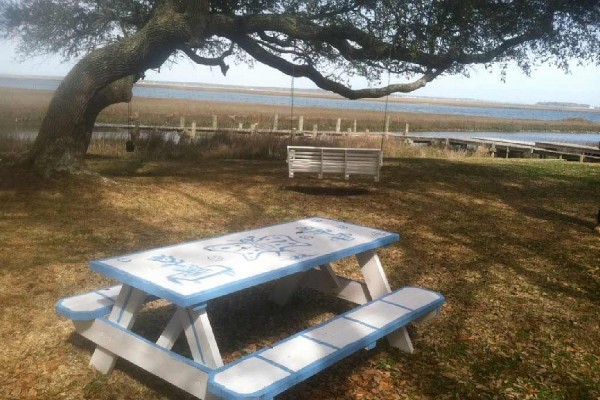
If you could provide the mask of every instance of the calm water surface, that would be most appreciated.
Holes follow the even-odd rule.
[[[417,104],[388,102],[388,111],[393,112],[429,113],[438,114],[476,116],[516,119],[559,120],[570,118],[581,118],[600,123],[600,110],[557,110],[516,108],[456,106],[432,104]],[[146,86],[135,86],[134,91],[134,96],[141,97],[173,99],[181,99],[260,104],[269,105],[291,105],[291,99],[290,95],[275,95],[222,91],[177,89]],[[294,106],[303,107],[383,111],[385,106],[382,101],[354,100],[298,96],[294,98]],[[33,79],[20,79],[0,78],[0,87],[54,91],[61,81],[55,80]]]

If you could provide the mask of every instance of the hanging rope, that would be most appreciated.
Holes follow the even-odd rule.
[[[294,72],[295,66],[294,68],[294,63],[292,67],[291,89],[291,103],[290,124],[290,136],[293,143],[293,139],[294,140],[293,127],[294,121],[293,123],[294,115],[294,101],[295,81]]]
[[[389,95],[386,96],[384,111],[383,127],[382,131],[380,148],[383,152],[383,145],[385,133],[388,111]],[[391,81],[391,74],[389,70],[388,73],[388,80],[387,85],[389,88]]]
[[[294,112],[295,90],[295,61],[292,56],[292,63],[291,86],[291,101],[290,124],[290,136],[293,144],[294,138]],[[292,43],[293,50],[296,51],[296,41],[294,40]]]
[[[385,136],[387,117],[388,112],[389,94],[387,94],[385,102],[384,113],[383,128],[381,138],[380,149],[383,155],[383,144]],[[387,18],[383,26],[385,35],[389,33],[389,21]],[[388,78],[387,85],[389,88],[391,81],[391,72],[388,68]],[[388,62],[391,58],[391,48],[390,46],[388,57]],[[385,15],[390,15],[388,11],[388,7],[386,6]]]
[[[131,132],[131,126],[132,122],[131,113],[131,98],[128,104],[128,112],[127,121],[128,139],[126,142],[126,152],[130,153],[135,151],[135,146]]]

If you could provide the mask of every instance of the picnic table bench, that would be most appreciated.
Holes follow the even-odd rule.
[[[391,292],[376,250],[399,239],[397,234],[323,218],[311,218],[269,227],[91,262],[91,269],[121,281],[120,285],[62,299],[56,305],[57,312],[73,321],[77,332],[98,345],[89,363],[102,373],[110,373],[118,356],[123,358],[201,399],[269,399],[357,351],[374,347],[377,340],[387,337],[391,345],[409,352],[414,350],[405,327],[412,322],[424,320],[438,312],[445,300],[441,294],[423,288],[407,287]],[[359,306],[334,318],[224,366],[206,310],[206,303],[215,298],[277,279],[271,299],[284,304],[298,287],[308,287],[349,300]],[[143,304],[158,298],[169,300],[177,307],[156,343],[134,333],[131,328]],[[356,256],[365,281],[361,282],[338,277],[329,263],[350,256]],[[191,359],[171,351],[180,334],[185,334],[192,355]]]
[[[289,177],[293,178],[295,173],[299,172],[314,173],[318,174],[319,179],[323,179],[323,174],[328,173],[342,174],[346,180],[352,175],[367,175],[374,176],[375,181],[379,183],[380,175],[380,169],[383,164],[383,159],[381,149],[349,148],[314,147],[310,146],[287,146],[288,153],[287,158]]]

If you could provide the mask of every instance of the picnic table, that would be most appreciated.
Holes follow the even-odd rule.
[[[244,398],[269,399],[334,363],[363,348],[372,348],[378,339],[387,337],[391,345],[405,351],[412,352],[413,348],[405,326],[411,322],[426,319],[438,312],[445,299],[441,294],[426,289],[409,287],[392,292],[376,251],[397,241],[399,234],[324,218],[309,218],[278,225],[93,261],[90,265],[92,270],[119,281],[120,285],[59,300],[56,306],[58,313],[72,320],[77,332],[97,344],[90,363],[101,373],[110,373],[119,356],[201,399],[210,398],[240,399]],[[212,299],[275,280],[271,298],[283,305],[299,287],[308,287],[354,302],[358,307],[332,319],[226,365],[222,361],[217,338],[213,334],[206,306]],[[157,341],[150,341],[131,330],[144,302],[164,298],[175,305],[175,310]],[[337,276],[331,266],[332,262],[355,255],[364,278],[363,282]],[[192,359],[171,351],[180,334],[185,334]]]

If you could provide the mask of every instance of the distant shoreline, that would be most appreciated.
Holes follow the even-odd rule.
[[[461,106],[485,108],[527,109],[565,111],[573,111],[591,113],[600,113],[600,107],[593,108],[566,106],[559,102],[543,102],[539,104],[527,104],[496,102],[483,100],[469,99],[459,99],[404,96],[395,94],[388,97],[387,101],[397,103],[420,104],[429,104],[451,106]],[[263,87],[249,87],[230,85],[216,85],[204,83],[182,82],[143,81],[136,83],[136,86],[144,87],[174,89],[196,91],[230,92],[279,96],[290,96],[291,92],[289,88]],[[319,89],[297,89],[293,92],[295,97],[345,99],[342,96]],[[6,75],[0,74],[0,78],[22,80],[46,80],[61,81],[64,77],[50,76],[20,75]],[[385,102],[386,97],[374,99],[359,99],[363,101]]]
[[[292,121],[290,117],[290,107],[286,105],[278,105],[266,106],[262,104],[216,101],[136,97],[130,105],[123,103],[113,105],[102,112],[98,122],[113,123],[125,123],[133,117],[143,124],[153,125],[178,126],[182,116],[189,122],[194,121],[200,126],[211,126],[213,114],[218,116],[219,126],[230,128],[242,123],[246,126],[257,123],[259,128],[268,129],[273,126],[274,116],[279,115],[279,129],[288,129]],[[390,131],[404,132],[407,122],[411,132],[532,132],[554,132],[587,133],[600,132],[600,123],[577,118],[551,121],[528,119],[513,119],[490,117],[408,112],[390,112]],[[38,129],[52,97],[52,92],[47,90],[0,88],[0,131],[13,131],[17,129]],[[320,130],[336,130],[336,119],[341,118],[341,132],[353,127],[353,120],[357,120],[357,131],[381,131],[383,127],[383,116],[381,111],[369,110],[357,110],[317,107],[296,107],[292,123],[297,124],[299,116],[304,116],[304,127],[310,129],[317,124]]]

